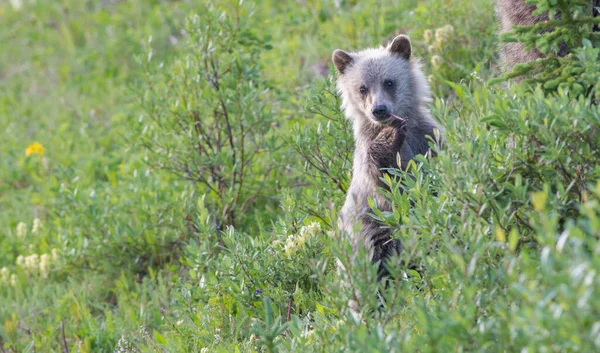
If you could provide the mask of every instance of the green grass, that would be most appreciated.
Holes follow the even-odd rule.
[[[598,105],[560,93],[554,96],[516,86],[490,86],[485,82],[498,74],[493,3],[468,0],[390,1],[311,1],[227,2],[213,8],[199,1],[127,1],[23,0],[20,10],[7,1],[0,4],[0,269],[0,352],[305,352],[506,351],[591,352],[599,349],[600,274],[600,175],[597,132],[600,122]],[[410,36],[436,94],[431,113],[444,126],[446,143],[433,161],[419,160],[410,178],[397,177],[388,196],[397,208],[391,214],[375,212],[375,216],[394,229],[407,248],[393,268],[397,279],[384,289],[376,282],[375,268],[359,253],[354,260],[349,240],[336,231],[336,218],[349,180],[352,139],[330,79],[315,74],[315,66],[327,64],[335,48],[351,50],[383,44],[399,31]],[[256,147],[238,198],[227,187],[220,192],[184,173],[177,161],[189,161],[201,171],[219,167],[227,181],[240,166],[231,162],[229,147],[202,160],[191,146],[189,119],[196,111],[209,127],[220,120],[212,101],[223,98],[233,117],[255,122],[243,129],[269,122],[251,144],[234,134],[232,144]],[[223,71],[223,91],[215,91],[202,79],[204,59],[216,58],[236,69]],[[453,34],[433,48],[425,33],[451,24]],[[215,55],[200,50],[207,38],[222,41]],[[208,36],[200,31],[209,19],[220,19],[228,32],[207,24]],[[43,153],[25,154],[36,141],[43,146]],[[178,104],[180,98],[194,96],[196,104]],[[179,155],[157,147],[179,147]],[[236,216],[223,223],[231,209]]]

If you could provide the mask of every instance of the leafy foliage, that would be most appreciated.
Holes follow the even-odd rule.
[[[200,185],[200,191],[209,194],[208,200],[221,230],[223,226],[236,224],[236,213],[245,213],[252,209],[258,197],[274,193],[267,188],[271,184],[274,170],[279,166],[275,163],[260,162],[276,146],[271,129],[275,120],[267,108],[264,97],[269,91],[260,76],[259,55],[269,45],[249,31],[247,10],[237,5],[232,19],[228,13],[211,5],[189,19],[185,28],[187,50],[168,70],[155,73],[152,64],[152,48],[148,50],[146,63],[147,67],[146,90],[143,96],[142,103],[152,120],[151,124],[142,123],[141,141],[151,152],[151,160],[158,165]]]

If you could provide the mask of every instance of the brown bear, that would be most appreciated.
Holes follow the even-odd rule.
[[[373,263],[379,262],[379,278],[387,274],[384,264],[386,258],[401,251],[402,245],[398,239],[391,239],[391,229],[383,227],[370,216],[371,209],[368,204],[368,199],[373,198],[380,210],[390,210],[390,205],[377,189],[385,186],[381,179],[386,170],[392,168],[406,169],[407,163],[419,154],[426,155],[430,152],[429,141],[440,128],[432,118],[425,104],[431,100],[429,87],[421,69],[419,61],[411,58],[411,44],[409,38],[400,34],[386,47],[374,48],[356,52],[348,52],[338,49],[333,52],[332,59],[338,73],[337,88],[342,100],[342,107],[347,118],[353,122],[355,146],[351,181],[339,219],[340,228],[352,236],[354,247],[364,244],[369,249]],[[360,230],[355,233],[355,229],[360,223]]]

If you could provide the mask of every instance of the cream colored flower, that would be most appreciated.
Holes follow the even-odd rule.
[[[17,278],[16,274],[12,274],[10,278],[10,285],[14,287],[17,285]]]
[[[296,252],[298,245],[296,241],[295,237],[291,236],[287,239],[284,249],[286,255],[290,256],[295,252]]]
[[[442,62],[442,60],[440,56],[438,55],[433,55],[431,58],[431,63],[434,69],[438,69],[440,66]]]
[[[39,256],[36,254],[32,254],[26,257],[25,258],[25,264],[24,268],[26,272],[31,273],[37,273],[39,269]]]
[[[39,271],[42,278],[47,278],[50,270],[50,256],[47,254],[43,254],[40,256],[39,267]]]
[[[51,256],[53,261],[59,260],[58,259],[58,250],[55,248],[54,247],[51,251]]]
[[[433,38],[433,34],[432,30],[428,29],[424,31],[424,33],[423,37],[426,43],[430,44]]]
[[[17,226],[16,231],[18,239],[19,238],[23,238],[26,236],[27,232],[27,226],[24,222],[20,222]]]
[[[39,230],[41,227],[41,222],[39,218],[35,218],[33,222],[32,229],[32,234],[37,234]]]
[[[25,266],[25,259],[23,255],[19,255],[16,260],[16,264],[20,267],[24,268]]]
[[[317,234],[320,230],[320,223],[316,222],[311,222],[310,224],[302,227],[300,232],[301,236],[313,236]]]
[[[10,0],[10,2],[14,10],[20,10],[22,6],[22,0]]]
[[[298,245],[301,247],[305,244],[308,239],[316,235],[320,230],[320,224],[317,222],[312,222],[308,225],[306,225],[301,228],[299,236],[297,240]]]
[[[0,280],[3,282],[7,282],[9,278],[10,272],[7,267],[2,267],[4,268],[0,269]]]
[[[454,32],[454,28],[450,24],[445,26],[437,29],[435,33],[435,36],[436,42],[440,43],[440,44],[446,41],[451,38],[451,37]]]

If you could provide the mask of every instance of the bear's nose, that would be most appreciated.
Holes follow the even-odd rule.
[[[389,116],[389,113],[387,107],[384,105],[376,105],[372,110],[372,114],[376,117],[382,119],[380,118],[385,118]]]

